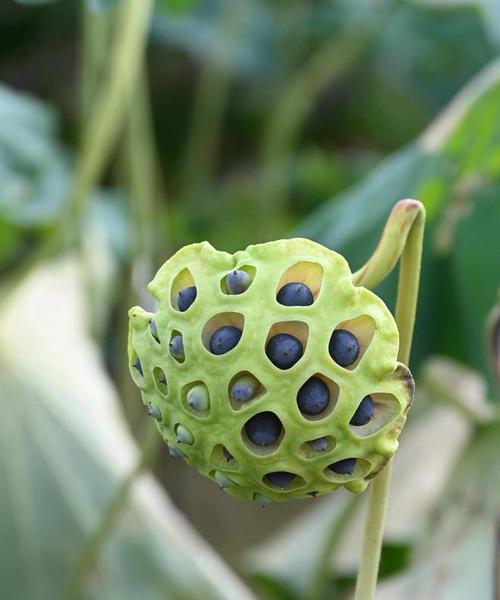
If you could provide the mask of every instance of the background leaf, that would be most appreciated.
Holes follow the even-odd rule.
[[[95,345],[87,335],[81,274],[76,259],[69,258],[41,267],[10,297],[0,319],[1,372],[0,399],[0,480],[0,528],[2,532],[0,571],[2,594],[6,597],[42,599],[60,597],[85,543],[122,479],[137,459],[137,451],[120,414],[114,390],[100,363]],[[209,547],[197,536],[151,476],[147,474],[134,487],[127,510],[105,545],[98,567],[88,582],[86,598],[116,598],[159,597],[249,598],[253,597]]]
[[[311,238],[347,255],[353,269],[358,268],[369,256],[391,206],[401,197],[414,197],[422,201],[427,208],[429,225],[426,234],[422,280],[422,291],[415,335],[414,365],[418,365],[431,348],[473,365],[487,374],[487,360],[484,329],[487,314],[494,302],[499,281],[495,274],[495,232],[500,231],[500,206],[499,202],[500,162],[496,142],[500,133],[500,126],[495,116],[500,96],[500,63],[495,62],[465,88],[448,109],[418,141],[389,158],[364,180],[311,215],[293,234]],[[391,305],[394,289],[387,285],[379,290]],[[465,323],[465,328],[456,329],[455,322]],[[445,314],[453,315],[455,319],[443,318]]]

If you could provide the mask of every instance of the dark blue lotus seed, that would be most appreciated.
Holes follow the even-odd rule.
[[[191,286],[183,289],[179,291],[178,295],[177,304],[179,311],[183,312],[187,310],[191,306],[195,300],[197,296],[197,290],[195,286]]]
[[[221,355],[226,353],[233,349],[238,343],[242,334],[241,330],[233,326],[223,326],[213,333],[210,339],[209,346],[212,353],[216,355]]]
[[[226,449],[228,448],[223,447],[223,454],[226,460],[229,461],[233,459],[233,455]]]
[[[307,442],[310,447],[310,448],[316,452],[323,452],[327,450],[328,450],[328,438],[326,437],[321,437]]]
[[[315,377],[311,377],[301,387],[297,395],[297,400],[298,406],[301,412],[308,415],[316,415],[322,412],[328,405],[330,399],[330,395],[328,387],[322,379]]]
[[[275,472],[266,474],[264,478],[266,482],[267,482],[282,489],[286,487],[295,479],[296,475],[292,473],[283,471]]]
[[[233,295],[237,295],[242,293],[246,291],[250,285],[252,281],[251,277],[246,271],[242,270],[234,270],[226,276],[226,288],[228,293]]]
[[[356,426],[362,426],[366,424],[370,421],[374,414],[375,410],[375,406],[372,397],[368,395],[364,397],[350,421],[350,424]]]
[[[143,371],[141,362],[139,358],[136,358],[136,359],[133,366],[134,366],[141,376],[143,376]]]
[[[303,348],[301,342],[294,336],[287,334],[277,334],[270,339],[266,348],[266,354],[272,363],[277,367],[283,370],[291,368],[303,355]]]
[[[160,343],[160,340],[158,334],[156,322],[153,319],[150,323],[150,330],[151,334],[155,340],[159,343]]]
[[[172,356],[178,360],[184,359],[184,352],[183,339],[181,335],[174,335],[171,339],[169,346],[170,352]]]
[[[310,288],[304,284],[299,282],[292,282],[285,285],[278,291],[277,298],[278,303],[287,306],[308,306],[313,304],[314,299]]]
[[[147,410],[148,410],[148,414],[154,418],[159,421],[161,421],[162,417],[160,409],[154,404],[153,403],[148,405]]]
[[[356,462],[356,458],[347,458],[342,460],[341,460],[329,465],[328,469],[338,474],[346,475],[348,474],[352,474],[355,468]]]
[[[245,424],[245,431],[249,439],[255,444],[259,446],[267,446],[276,442],[278,439],[282,431],[282,425],[278,417],[273,412],[263,412],[255,415]]]
[[[230,389],[231,398],[235,401],[241,402],[245,402],[252,398],[259,386],[258,380],[254,377],[250,375],[244,375],[235,380]]]
[[[329,353],[333,360],[342,367],[347,367],[354,363],[358,357],[359,353],[359,344],[357,339],[351,332],[344,330],[335,330],[332,334],[329,344]]]

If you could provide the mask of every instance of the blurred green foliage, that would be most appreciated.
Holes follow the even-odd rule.
[[[122,420],[124,413],[134,437],[141,437],[144,420],[125,365],[125,312],[132,303],[148,304],[144,287],[158,265],[182,244],[207,239],[219,249],[234,251],[250,243],[292,235],[307,236],[343,253],[355,270],[370,256],[392,205],[400,198],[413,196],[424,202],[429,216],[412,368],[423,391],[415,406],[414,455],[402,457],[403,473],[417,471],[424,480],[435,458],[422,450],[427,440],[441,443],[430,427],[438,422],[457,441],[425,508],[410,506],[409,518],[422,525],[422,534],[390,535],[385,551],[383,575],[398,575],[381,588],[381,597],[427,600],[431,584],[438,598],[488,598],[491,582],[485,564],[492,565],[494,523],[498,521],[498,425],[457,422],[432,412],[438,398],[419,377],[432,355],[442,354],[478,371],[448,388],[455,399],[470,381],[489,381],[489,402],[495,402],[484,329],[500,283],[500,119],[499,10],[493,2],[453,0],[320,0],[316,2],[265,0],[157,0],[151,21],[143,73],[122,123],[120,137],[86,201],[76,245],[67,225],[69,199],[90,109],[97,107],[103,84],[111,79],[112,46],[127,0],[7,1],[0,6],[0,346],[0,596],[36,599],[59,597],[84,563],[89,543],[106,523],[107,509],[138,454]],[[323,565],[328,530],[340,537],[345,496],[321,502],[261,509],[223,497],[187,468],[169,463],[162,455],[154,465],[157,477],[194,524],[236,566],[254,576],[263,598],[304,598],[316,588],[341,596],[351,591],[355,567],[344,549],[330,546],[332,558]],[[158,484],[150,482],[156,502],[146,503],[140,486],[132,485],[131,500],[87,567],[84,597],[210,598],[254,596],[179,516]],[[258,538],[269,541],[270,553],[260,545],[243,567],[237,560]],[[377,290],[392,308],[396,278],[392,278]],[[419,481],[395,478],[396,491]],[[63,256],[68,263],[48,267],[46,259]],[[439,568],[448,569],[456,576],[439,582]],[[486,391],[469,393],[486,404]],[[297,527],[290,527],[290,518],[302,512]]]

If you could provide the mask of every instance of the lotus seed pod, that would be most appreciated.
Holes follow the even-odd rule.
[[[182,248],[164,264],[148,288],[160,304],[155,315],[137,307],[130,309],[129,354],[130,372],[147,406],[156,405],[162,418],[154,422],[171,450],[234,496],[251,499],[262,505],[291,498],[314,497],[345,487],[353,493],[362,492],[395,452],[413,393],[413,380],[408,369],[397,361],[399,334],[393,316],[380,298],[370,291],[354,284],[347,262],[340,255],[308,240],[290,239],[251,246],[233,255],[218,251],[205,242]],[[251,282],[238,294],[228,274],[245,272]],[[178,294],[190,287],[196,290],[195,300],[184,310]],[[309,300],[299,302],[293,292],[297,283],[305,294]]]

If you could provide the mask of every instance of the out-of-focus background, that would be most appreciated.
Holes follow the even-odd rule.
[[[365,499],[341,492],[320,499],[260,507],[230,497],[147,438],[148,424],[138,392],[130,380],[126,352],[127,310],[132,304],[152,305],[145,286],[161,263],[183,244],[207,239],[218,249],[233,252],[251,243],[295,235],[306,236],[344,254],[355,271],[371,255],[393,203],[406,196],[422,200],[428,213],[421,292],[411,366],[417,381],[417,395],[396,461],[381,572],[380,599],[489,599],[500,590],[500,433],[495,375],[500,371],[500,309],[496,306],[500,277],[500,7],[488,0],[317,0],[58,0],[3,0],[0,13],[0,597],[9,599],[118,598],[319,600],[350,597],[356,572]],[[394,309],[395,276],[377,290]]]

